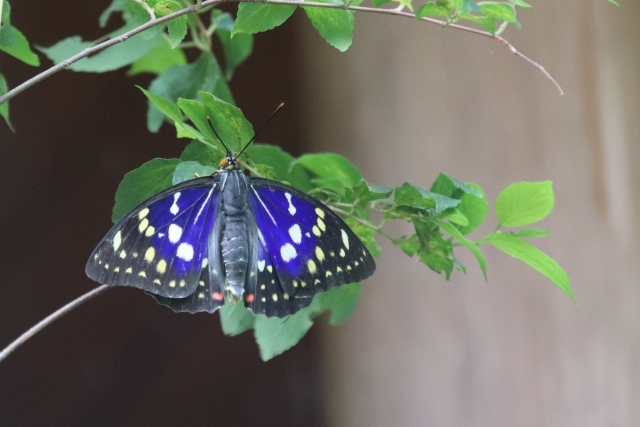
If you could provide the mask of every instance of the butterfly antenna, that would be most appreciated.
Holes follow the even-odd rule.
[[[279,112],[282,107],[284,107],[284,103],[281,103],[269,117],[254,135],[251,139],[244,147],[239,153],[239,154],[234,157],[240,157],[240,156],[249,146],[267,125],[275,115]]]
[[[225,149],[227,153],[230,153],[231,152],[227,146],[217,133],[214,127],[210,118],[210,116],[207,116],[207,120],[209,124],[215,135],[221,143]]]

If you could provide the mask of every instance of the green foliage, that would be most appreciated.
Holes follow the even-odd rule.
[[[477,241],[464,237],[485,222],[489,205],[481,187],[473,183],[464,183],[445,174],[439,174],[428,191],[407,182],[393,189],[367,183],[357,168],[344,157],[330,153],[304,154],[297,159],[275,146],[257,143],[247,151],[244,164],[253,176],[265,176],[292,184],[323,199],[335,212],[341,215],[375,257],[382,253],[375,238],[386,237],[410,257],[415,257],[433,271],[449,279],[453,271],[467,271],[453,255],[457,247],[464,247],[473,253],[483,274],[487,279],[487,264],[479,245],[490,244],[523,261],[547,277],[573,299],[568,277],[556,262],[522,239],[546,236],[548,231],[532,228],[515,231],[502,231],[501,227],[515,227],[539,221],[548,215],[553,207],[553,193],[551,183],[514,183],[498,196],[495,209],[500,222],[496,230]],[[197,138],[186,147],[179,160],[154,160],[126,176],[118,191],[114,218],[169,184],[213,173],[224,152],[205,119],[210,116],[218,133],[234,152],[253,137],[252,127],[238,108],[207,93],[198,93],[202,101],[180,98],[177,104],[143,90],[152,104],[165,114],[178,130],[188,127]],[[220,312],[223,331],[232,336],[253,328],[262,358],[268,360],[296,344],[307,332],[318,315],[327,310],[332,310],[331,324],[338,324],[346,320],[356,306],[360,290],[359,283],[340,287],[316,296],[311,306],[285,319],[279,319],[254,316],[242,307],[230,305]],[[407,236],[391,236],[383,229],[388,221],[401,221],[411,223],[415,232]],[[140,181],[149,182],[150,191],[141,191]],[[182,121],[185,115],[193,125]]]
[[[376,238],[388,239],[405,253],[447,279],[456,271],[467,271],[453,253],[461,249],[473,252],[486,281],[488,268],[480,245],[489,244],[524,262],[548,278],[573,299],[569,278],[558,264],[524,239],[544,237],[552,232],[536,228],[502,229],[529,225],[544,219],[554,208],[552,182],[523,182],[512,184],[497,197],[495,209],[499,224],[493,232],[477,240],[467,237],[486,221],[489,203],[481,187],[473,183],[464,183],[444,174],[439,174],[428,190],[412,183],[405,183],[395,188],[379,186],[366,181],[357,167],[344,157],[330,153],[306,154],[296,158],[273,145],[255,144],[248,149],[242,163],[250,174],[286,182],[321,199],[346,221],[375,257],[382,253]],[[253,128],[236,105],[228,85],[234,71],[252,54],[254,34],[270,30],[284,23],[299,6],[258,3],[239,3],[236,19],[216,8],[203,8],[156,26],[71,65],[71,71],[104,72],[130,66],[128,74],[150,73],[156,75],[147,89],[140,88],[148,99],[147,126],[151,132],[157,132],[165,121],[175,127],[177,137],[190,140],[179,159],[155,159],[126,174],[116,193],[112,218],[115,222],[140,203],[173,184],[214,173],[225,152],[206,119],[210,117],[216,132],[235,154],[254,136]],[[310,306],[284,319],[255,316],[240,304],[227,304],[219,311],[224,334],[235,335],[253,329],[263,359],[267,360],[294,346],[311,327],[316,317],[327,311],[331,311],[330,324],[342,324],[355,309],[360,295],[360,283],[341,286],[316,296]],[[417,9],[416,18],[437,17],[450,24],[464,19],[476,24],[493,34],[500,34],[509,23],[518,25],[517,8],[531,7],[523,0],[480,2],[472,0],[437,0],[424,3]],[[122,18],[124,26],[108,35],[114,38],[156,17],[165,16],[193,4],[193,0],[113,0],[99,18],[101,28],[116,14]],[[342,6],[336,9],[301,5],[312,24],[329,44],[342,51],[349,48],[353,41],[354,12],[347,8],[361,1],[316,0]],[[10,5],[3,0],[0,32],[0,50],[32,65],[39,65],[38,56],[32,52],[25,37],[10,24]],[[95,44],[74,35],[40,51],[57,64]],[[410,235],[395,236],[388,233],[385,227],[390,220],[411,224]],[[218,59],[212,49],[215,39],[221,43],[223,57]],[[0,105],[0,114],[10,126],[8,104]],[[413,11],[412,0],[393,0],[403,8]],[[0,74],[0,94],[7,92],[7,82]],[[372,0],[376,7],[391,0]],[[186,55],[187,49],[196,49],[196,54]]]

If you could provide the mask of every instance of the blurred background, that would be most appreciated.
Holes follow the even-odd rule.
[[[217,315],[176,315],[136,289],[113,289],[70,313],[25,344],[0,365],[0,426],[138,426],[142,425],[283,426],[623,426],[640,424],[640,330],[639,243],[640,176],[634,166],[640,158],[640,4],[622,1],[619,9],[603,0],[541,0],[518,15],[524,29],[509,28],[504,35],[522,52],[543,65],[561,84],[566,94],[561,96],[544,76],[497,41],[406,19],[358,13],[353,47],[344,55],[324,42],[300,10],[282,27],[256,37],[253,56],[238,69],[231,86],[237,102],[251,121],[257,124],[282,101],[288,106],[260,137],[297,155],[307,151],[336,151],[360,166],[369,181],[391,187],[407,181],[427,188],[440,172],[482,185],[492,205],[498,193],[515,180],[554,180],[556,210],[540,227],[554,229],[552,236],[533,242],[568,270],[578,306],[544,277],[493,248],[486,248],[489,280],[486,284],[474,259],[462,250],[457,254],[469,271],[447,282],[385,241],[375,276],[364,283],[359,307],[347,324],[333,329],[322,317],[297,347],[264,364],[249,332],[232,339],[221,334]],[[97,285],[83,275],[87,256],[109,228],[113,196],[123,175],[152,157],[177,157],[185,145],[167,125],[155,136],[145,130],[146,101],[134,84],[148,86],[151,76],[128,77],[122,71],[105,74],[59,73],[10,101],[16,135],[0,125],[0,348],[48,314]],[[77,33],[90,40],[103,36],[96,19],[111,1],[66,0],[62,2],[12,2],[12,21],[36,45],[46,46]],[[0,67],[12,88],[38,71],[2,54]],[[492,219],[471,237],[480,237],[497,225]]]

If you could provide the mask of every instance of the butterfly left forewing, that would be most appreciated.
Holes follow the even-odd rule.
[[[315,199],[293,188],[271,180],[251,178],[250,205],[255,217],[265,255],[259,259],[258,280],[259,284],[264,283],[268,291],[273,276],[276,275],[282,291],[292,298],[310,303],[313,295],[343,284],[360,281],[370,276],[376,268],[373,258],[360,240],[343,221],[327,207]],[[272,272],[267,267],[270,261]]]
[[[151,198],[130,212],[116,224],[94,250],[86,266],[86,273],[92,279],[107,285],[136,287],[157,295],[170,298],[183,298],[193,294],[197,287],[202,268],[206,267],[209,233],[216,215],[219,191],[214,178],[208,177],[188,181],[168,189]]]

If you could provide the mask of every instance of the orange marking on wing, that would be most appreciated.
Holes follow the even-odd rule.
[[[219,301],[223,300],[224,297],[222,293],[218,292],[214,292],[213,295],[213,299]]]

